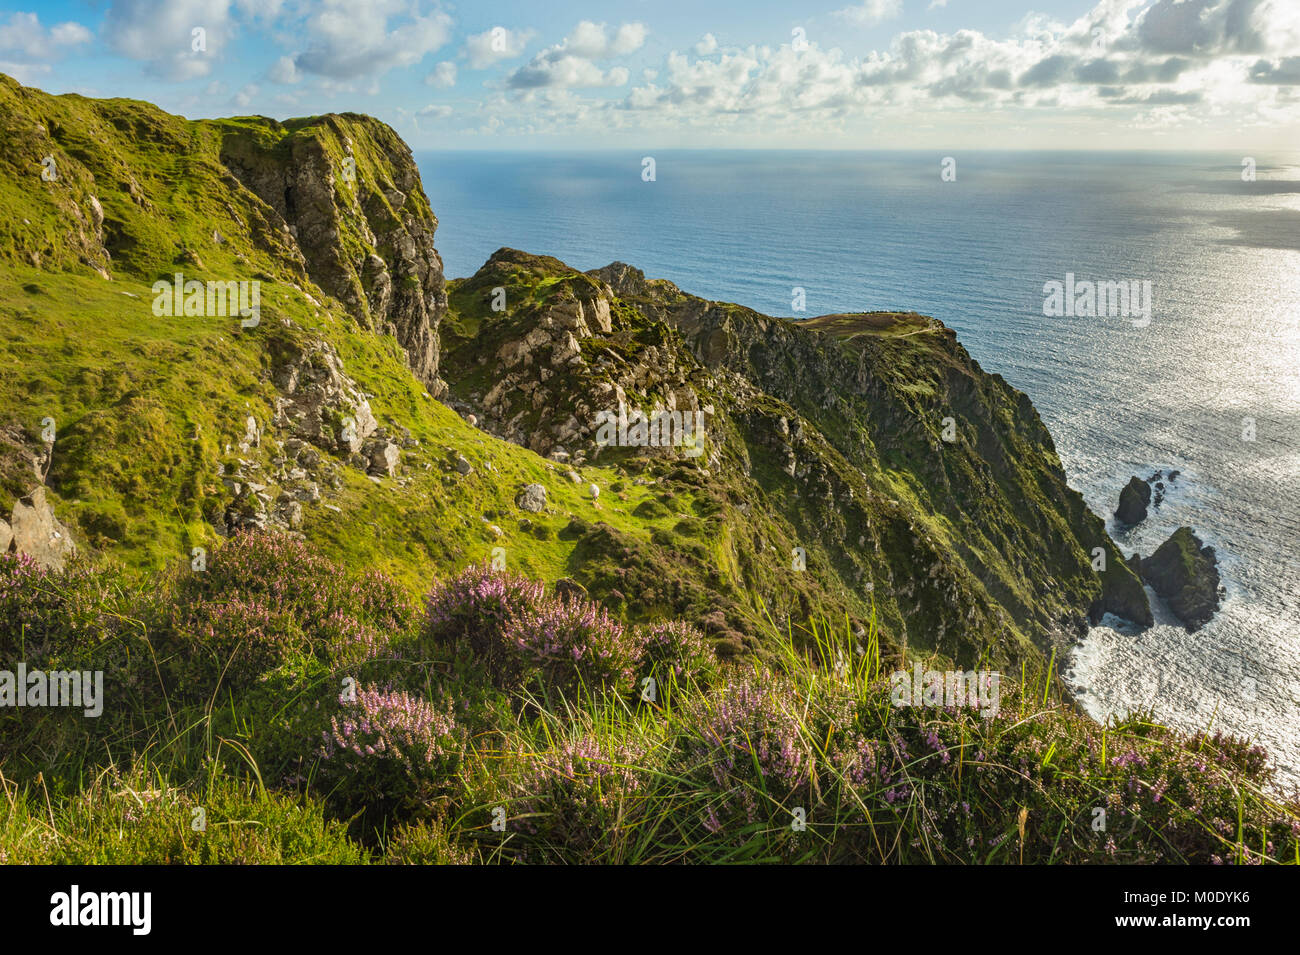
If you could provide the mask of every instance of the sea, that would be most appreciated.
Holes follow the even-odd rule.
[[[553,256],[583,271],[622,260],[697,295],[794,318],[849,311],[914,310],[943,320],[978,362],[1030,396],[1053,435],[1071,484],[1106,522],[1123,552],[1149,555],[1177,526],[1188,525],[1217,552],[1226,598],[1212,622],[1189,635],[1152,593],[1157,626],[1135,633],[1110,616],[1091,630],[1062,666],[1063,676],[1091,715],[1100,720],[1140,709],[1183,731],[1219,730],[1251,738],[1270,751],[1283,792],[1300,786],[1300,155],[1133,152],[862,152],[650,150],[646,152],[429,152],[415,156],[439,224],[437,242],[449,277],[468,276],[502,245]],[[1127,314],[1062,314],[1047,303],[1049,283],[1124,282],[1133,295]],[[1125,482],[1160,472],[1164,499],[1135,529],[1117,528],[1112,515]]]

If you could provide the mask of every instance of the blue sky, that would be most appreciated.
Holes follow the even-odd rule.
[[[142,98],[192,118],[257,113],[279,118],[347,110],[370,113],[390,122],[415,148],[587,149],[609,147],[1295,149],[1300,133],[1300,0],[1034,0],[834,0],[826,4],[660,0],[440,3],[417,0],[128,0],[15,3],[0,3],[0,70],[48,91]]]

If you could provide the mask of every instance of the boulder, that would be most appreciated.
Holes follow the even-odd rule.
[[[527,485],[521,490],[516,499],[516,505],[523,510],[531,512],[540,512],[544,510],[547,502],[546,490],[542,485],[533,483]]]
[[[302,526],[304,514],[302,504],[293,498],[281,499],[280,508],[280,516],[284,523],[291,529],[298,529]]]
[[[8,523],[0,518],[0,554],[8,553],[13,537],[12,529]]]
[[[1166,602],[1170,609],[1189,632],[1194,632],[1208,622],[1217,610],[1221,599],[1220,576],[1217,570],[1217,559],[1213,547],[1203,546],[1190,527],[1179,527],[1150,557],[1141,560],[1142,576]]]
[[[1119,505],[1115,513],[1116,519],[1125,525],[1135,525],[1146,518],[1151,499],[1151,490],[1150,485],[1133,475],[1129,482],[1120,493]]]
[[[38,486],[26,496],[15,503],[11,520],[11,529],[13,544],[18,553],[27,554],[42,566],[52,570],[61,570],[67,558],[75,552],[75,546],[67,529],[58,521],[46,499],[45,488]]]
[[[396,443],[387,440],[374,443],[369,452],[369,473],[377,475],[385,475],[391,477],[395,475],[400,458],[400,449]]]

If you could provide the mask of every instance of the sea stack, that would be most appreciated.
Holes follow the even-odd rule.
[[[1136,476],[1132,476],[1129,482],[1120,493],[1119,505],[1115,513],[1116,519],[1122,523],[1131,526],[1139,523],[1146,518],[1151,498],[1151,487]]]
[[[1197,538],[1190,527],[1179,527],[1150,557],[1141,560],[1142,576],[1166,602],[1170,609],[1189,632],[1194,632],[1209,621],[1218,608],[1221,596],[1220,582],[1215,551]]]

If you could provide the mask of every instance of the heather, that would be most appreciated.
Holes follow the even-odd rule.
[[[5,666],[24,658],[30,668],[70,660],[104,669],[107,702],[98,721],[64,710],[5,709],[0,745],[0,860],[12,862],[382,862],[395,864],[764,862],[1249,864],[1300,861],[1300,806],[1273,784],[1268,755],[1250,742],[1214,732],[1179,734],[1140,712],[1102,726],[1079,714],[1050,670],[1004,676],[997,715],[961,707],[896,707],[890,702],[890,671],[903,661],[884,655],[877,632],[813,619],[781,629],[754,607],[776,654],[719,659],[716,638],[681,620],[634,623],[594,601],[520,575],[472,565],[431,580],[421,600],[377,570],[355,575],[289,535],[246,533],[213,548],[202,572],[185,566],[143,584],[116,567],[80,565],[52,574],[13,558],[0,559]]]
[[[329,787],[330,795],[337,803],[356,809],[420,808],[451,787],[465,748],[464,738],[449,707],[441,707],[400,690],[368,686],[357,689],[351,686],[321,739],[318,785]]]

